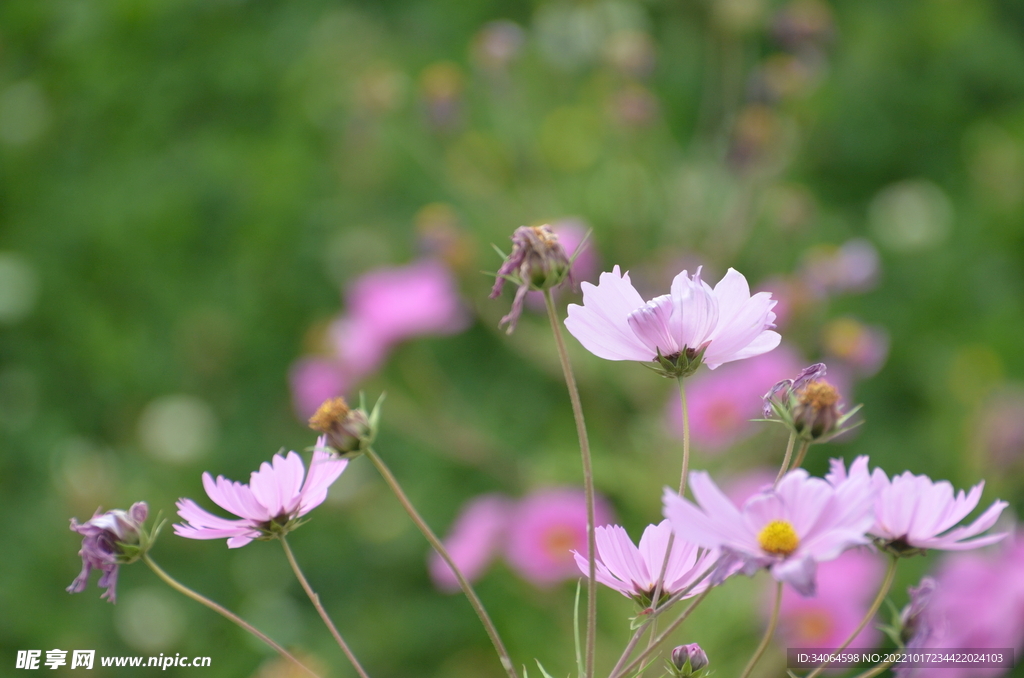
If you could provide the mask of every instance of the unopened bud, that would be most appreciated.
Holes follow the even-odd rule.
[[[682,678],[695,675],[707,666],[709,662],[707,655],[697,643],[678,646],[671,651],[671,664],[675,671],[675,676]]]
[[[366,412],[359,408],[351,409],[342,397],[326,400],[309,420],[309,428],[325,435],[328,443],[341,457],[352,457],[362,453],[373,439],[373,428]]]
[[[840,396],[836,388],[824,380],[810,381],[801,389],[796,392],[797,404],[793,411],[794,424],[798,432],[808,435],[813,439],[820,438],[833,432],[840,417],[838,406]]]
[[[549,224],[531,227],[523,226],[516,229],[512,235],[513,249],[497,272],[497,278],[489,297],[494,298],[499,296],[507,280],[519,285],[511,310],[501,321],[500,325],[509,324],[508,333],[512,332],[521,313],[526,293],[531,290],[539,291],[554,288],[570,276],[571,261]]]

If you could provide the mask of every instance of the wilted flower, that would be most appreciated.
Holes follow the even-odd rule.
[[[75,518],[71,518],[70,529],[84,536],[79,554],[83,563],[82,571],[66,589],[70,594],[85,591],[91,570],[95,568],[104,572],[97,585],[107,590],[100,597],[116,603],[116,588],[119,565],[133,562],[143,555],[151,542],[152,537],[144,533],[143,526],[148,514],[148,505],[144,502],[137,502],[127,511],[117,509],[105,512],[98,510],[90,520],[80,525]]]
[[[587,516],[585,496],[580,489],[563,488],[538,491],[520,501],[509,520],[505,556],[510,566],[524,578],[533,583],[544,586],[579,575],[572,551],[587,552]],[[613,519],[612,511],[604,501],[595,496],[595,526],[609,524]]]
[[[249,485],[231,481],[221,476],[214,480],[208,472],[203,473],[203,484],[209,497],[222,508],[240,517],[240,520],[230,520],[213,515],[201,508],[192,499],[182,498],[177,502],[178,514],[187,522],[174,525],[175,535],[194,539],[212,539],[227,538],[228,548],[238,548],[255,539],[265,540],[281,536],[298,526],[297,519],[306,514],[325,500],[329,487],[344,470],[348,463],[348,459],[337,459],[328,446],[324,437],[320,437],[314,450],[307,475],[301,459],[293,450],[285,457],[275,454],[271,463],[264,462],[258,471],[252,472]]]
[[[897,555],[910,555],[926,549],[955,550],[967,550],[996,543],[1005,537],[1005,533],[976,537],[993,526],[1008,503],[997,500],[969,526],[954,527],[979,504],[985,481],[976,484],[966,496],[962,489],[955,497],[952,485],[947,481],[936,482],[924,475],[914,475],[908,471],[891,479],[879,467],[869,475],[874,492],[874,525],[868,530],[879,546]],[[831,469],[826,478],[833,486],[840,488],[849,483],[861,484],[868,476],[868,457],[860,456],[852,463],[848,474],[842,460],[831,459]]]
[[[774,415],[798,437],[807,442],[824,442],[852,428],[844,426],[859,409],[858,407],[846,413],[841,412],[839,390],[823,379],[827,367],[821,362],[803,369],[793,381],[788,379],[778,382],[763,398],[763,413],[766,418]]]
[[[361,407],[351,409],[343,398],[337,397],[323,402],[316,412],[309,420],[309,428],[323,434],[327,444],[340,456],[351,457],[359,455],[371,444],[375,436],[376,422],[379,411],[379,402],[372,412],[368,413]]]
[[[775,315],[771,310],[775,303],[767,292],[750,295],[746,279],[732,268],[713,289],[700,279],[700,268],[692,278],[684,271],[675,277],[670,293],[645,302],[631,284],[628,273],[622,274],[616,265],[611,273],[601,273],[599,285],[582,284],[584,305],[569,304],[565,325],[584,347],[599,357],[611,360],[631,360],[656,363],[666,376],[687,376],[705,361],[712,370],[724,363],[759,355],[775,348],[782,338],[772,330]]]
[[[681,645],[674,648],[671,653],[671,665],[674,670],[673,673],[678,678],[686,678],[695,674],[708,666],[709,662],[707,655],[697,643],[686,645]]]
[[[486,494],[470,500],[462,509],[444,543],[447,551],[467,580],[471,582],[479,578],[501,548],[513,507],[512,502],[504,496],[495,494]],[[452,570],[436,552],[432,551],[429,557],[429,570],[431,578],[438,587],[446,591],[458,591],[460,586]]]
[[[899,617],[899,641],[905,646],[909,648],[927,647],[929,641],[933,639],[937,631],[934,621],[926,613],[933,597],[937,586],[935,579],[926,575],[921,580],[918,586],[908,588],[910,601],[901,611]]]
[[[635,600],[644,607],[651,605],[672,532],[668,519],[657,525],[649,525],[644,531],[637,549],[623,528],[617,525],[595,528],[595,536],[597,549],[596,568],[597,581]],[[661,601],[690,586],[717,560],[717,551],[701,551],[697,546],[678,538],[673,540],[671,554],[667,564],[660,596]],[[707,588],[711,583],[706,579],[691,587],[684,598],[695,596]],[[590,571],[586,556],[574,551],[576,563],[585,575]]]
[[[519,285],[509,314],[503,317],[499,325],[509,324],[508,333],[513,331],[523,308],[526,293],[531,290],[548,290],[562,283],[570,274],[571,262],[557,236],[548,224],[534,227],[523,226],[516,229],[512,235],[513,249],[497,272],[497,277],[490,295],[492,299],[500,295],[506,281]]]
[[[766,566],[776,580],[789,583],[803,596],[815,595],[817,563],[834,559],[848,548],[868,543],[865,534],[872,523],[872,489],[869,483],[862,480],[847,482],[835,488],[822,479],[810,477],[802,468],[786,473],[774,489],[753,496],[738,510],[714,483],[706,472],[696,471],[690,473],[690,487],[697,501],[697,506],[669,489],[664,494],[664,510],[677,537],[707,548],[719,548],[734,566],[740,564],[745,574],[750,575]],[[716,583],[732,570],[721,565],[712,576],[712,583]]]

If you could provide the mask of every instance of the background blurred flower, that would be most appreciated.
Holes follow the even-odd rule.
[[[472,499],[463,506],[444,541],[445,547],[463,575],[471,582],[481,577],[496,555],[501,551],[514,502],[501,494],[485,494]],[[457,592],[461,588],[453,572],[439,555],[432,551],[428,559],[430,576],[437,587],[447,592]]]
[[[512,568],[525,579],[540,586],[547,586],[563,580],[578,577],[579,573],[572,551],[587,553],[587,525],[585,497],[582,490],[571,488],[555,488],[538,491],[522,499],[515,509],[509,523],[505,557]],[[601,497],[595,497],[595,526],[610,524],[614,519],[611,509]]]
[[[787,589],[783,592],[776,643],[781,647],[838,648],[862,620],[877,592],[885,568],[880,556],[865,549],[850,549],[834,560],[819,564],[817,572],[817,595],[809,599]],[[874,648],[878,643],[882,634],[870,623],[855,638],[850,647]],[[773,590],[770,596],[766,595],[762,611],[767,619],[774,596]]]
[[[877,326],[868,326],[848,316],[829,321],[822,330],[822,341],[826,353],[837,358],[850,366],[859,377],[870,377],[877,373],[885,363],[889,349],[889,337],[884,328]]]

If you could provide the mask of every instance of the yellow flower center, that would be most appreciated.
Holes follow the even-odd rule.
[[[764,527],[758,536],[759,543],[764,550],[769,553],[786,556],[795,551],[799,544],[799,539],[792,525],[788,521],[773,520]]]

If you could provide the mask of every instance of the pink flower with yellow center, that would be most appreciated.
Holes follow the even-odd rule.
[[[697,471],[690,473],[690,486],[696,500],[696,505],[667,488],[664,497],[664,510],[678,538],[709,549],[720,549],[727,560],[712,577],[712,584],[720,581],[738,565],[745,574],[751,575],[759,569],[768,568],[775,580],[789,583],[803,596],[815,595],[817,563],[834,559],[849,548],[869,543],[865,533],[871,527],[873,499],[871,485],[866,482],[851,482],[835,488],[823,479],[809,477],[802,468],[786,474],[775,488],[755,494],[738,509],[717,486],[706,472]]]

